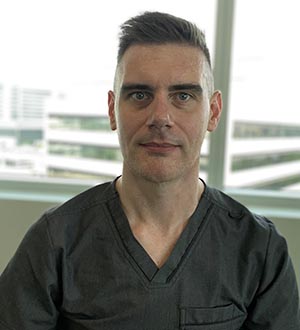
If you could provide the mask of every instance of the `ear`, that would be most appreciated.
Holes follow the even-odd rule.
[[[116,130],[117,128],[116,118],[115,111],[115,96],[113,92],[114,91],[109,91],[108,94],[108,112],[110,120],[110,125],[112,130]]]
[[[217,127],[221,116],[222,108],[223,104],[222,99],[222,95],[220,91],[215,91],[212,96],[210,100],[210,116],[208,124],[208,131],[210,132],[214,131]]]

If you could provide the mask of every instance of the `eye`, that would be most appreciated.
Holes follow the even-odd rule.
[[[182,92],[178,94],[178,99],[181,101],[185,101],[189,100],[191,96],[187,93],[183,92]]]
[[[130,95],[134,100],[138,101],[142,101],[148,98],[148,95],[144,92],[140,91],[135,92],[131,93],[131,95]]]

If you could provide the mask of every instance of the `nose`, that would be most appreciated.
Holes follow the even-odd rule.
[[[159,129],[166,128],[171,128],[174,124],[171,111],[172,111],[171,107],[173,107],[169,103],[167,98],[161,95],[157,96],[156,96],[149,106],[149,116],[146,123],[149,128],[155,128]]]

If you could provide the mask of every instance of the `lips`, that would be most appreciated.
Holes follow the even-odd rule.
[[[163,142],[148,142],[146,143],[141,143],[140,145],[147,150],[151,152],[160,153],[164,153],[171,152],[175,150],[180,146],[175,144]]]
[[[175,147],[175,145],[168,143],[159,143],[152,142],[143,144],[144,146],[155,147],[160,147],[164,148]]]

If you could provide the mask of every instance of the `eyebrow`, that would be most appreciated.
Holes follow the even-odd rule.
[[[203,92],[203,88],[198,84],[189,83],[187,84],[179,84],[173,85],[169,87],[169,91],[180,91],[185,90],[194,91],[200,94]]]
[[[200,94],[203,92],[203,88],[198,84],[189,83],[186,83],[182,84],[178,84],[169,86],[168,90],[171,91],[185,91],[189,90],[190,91],[194,91]],[[133,83],[130,83],[122,85],[121,90],[121,94],[123,94],[129,91],[135,90],[139,90],[143,91],[147,90],[148,91],[154,91],[153,87],[147,84]]]
[[[149,85],[145,84],[133,83],[129,83],[127,84],[123,84],[121,88],[121,94],[125,94],[126,92],[134,90],[138,90],[145,91],[145,90],[149,91],[153,91],[155,89]]]

